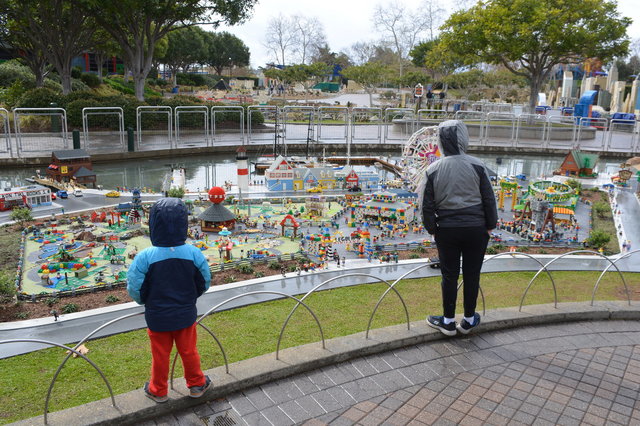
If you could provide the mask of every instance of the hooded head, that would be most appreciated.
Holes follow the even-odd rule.
[[[444,156],[458,155],[466,153],[469,143],[469,139],[468,130],[464,122],[457,120],[449,120],[439,124],[439,146],[440,150]]]
[[[150,217],[149,224],[151,241],[154,247],[170,247],[183,245],[186,241],[188,224],[188,212],[186,207],[182,200],[177,198],[162,198],[153,205],[150,211]]]

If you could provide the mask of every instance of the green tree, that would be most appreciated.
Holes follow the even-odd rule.
[[[17,51],[20,56],[20,61],[24,63],[33,73],[35,78],[35,88],[44,87],[44,80],[52,68],[48,64],[46,52],[41,49],[38,45],[34,44],[30,36],[24,32],[24,27],[21,28],[18,22],[14,21],[7,21],[2,27],[4,30],[2,36],[2,40],[13,47]]]
[[[305,88],[305,101],[308,101],[308,90],[315,85],[319,79],[327,76],[330,72],[329,66],[322,62],[318,62],[310,65],[299,64],[286,67],[283,71],[284,79],[290,83],[299,83]]]
[[[231,68],[235,66],[239,67],[248,66],[250,62],[250,53],[249,49],[241,39],[230,33],[226,32],[209,32],[206,36],[207,51],[204,63],[214,68],[217,74],[221,76],[224,68]]]
[[[186,71],[191,64],[205,62],[207,55],[207,47],[205,43],[205,33],[200,27],[192,27],[180,28],[167,34],[167,49],[163,56],[157,59],[168,66],[173,78],[173,86],[177,85],[177,74],[180,69]]]
[[[0,5],[0,11],[7,16],[15,30],[27,37],[33,46],[45,54],[49,62],[54,66],[61,78],[63,94],[71,93],[71,60],[93,46],[93,37],[96,27],[93,20],[82,8],[76,7],[76,2],[69,0],[50,0],[46,1],[32,0],[1,0]]]
[[[431,78],[423,72],[417,71],[410,71],[406,73],[401,77],[397,76],[396,83],[400,86],[413,88],[419,83],[423,85],[423,86],[431,80]]]
[[[179,1],[171,0],[77,0],[79,6],[93,16],[97,23],[109,33],[120,46],[124,61],[131,71],[134,79],[135,95],[138,100],[143,101],[145,82],[152,66],[156,43],[172,30],[205,22],[217,25],[223,22],[230,25],[241,22],[247,17],[257,0],[186,0]]]
[[[32,211],[27,207],[17,207],[11,210],[10,219],[16,222],[22,226],[26,223],[33,220]]]
[[[609,204],[603,201],[598,201],[593,204],[592,208],[598,217],[599,218],[604,218],[610,210],[610,208]]]
[[[625,55],[630,44],[625,30],[631,23],[631,19],[619,15],[616,2],[608,0],[587,0],[577,1],[555,0],[484,0],[467,10],[455,12],[442,27],[441,40],[445,49],[463,57],[468,65],[482,62],[504,65],[510,72],[528,79],[530,91],[529,105],[533,109],[536,105],[537,97],[550,73],[558,64],[580,62],[587,58],[596,57],[605,62],[611,58]]]
[[[602,230],[592,230],[586,242],[591,247],[598,249],[603,248],[610,242],[611,238],[610,234]]]
[[[376,62],[370,62],[359,66],[352,66],[345,69],[342,73],[345,78],[352,80],[362,86],[365,91],[369,96],[369,102],[372,107],[373,105],[373,93],[375,93],[377,87],[390,75],[390,71],[388,67]]]
[[[472,69],[467,71],[450,74],[442,80],[450,87],[461,90],[465,93],[465,97],[470,98],[479,92],[483,88],[484,82],[484,73],[478,69]]]
[[[0,270],[0,303],[4,303],[8,301],[12,300],[15,295],[16,291],[16,287],[14,281],[14,276],[8,272]]]

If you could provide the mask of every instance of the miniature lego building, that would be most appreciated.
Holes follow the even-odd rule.
[[[47,169],[46,174],[48,178],[60,182],[70,182],[73,180],[79,184],[95,186],[96,180],[96,176],[92,169],[92,164],[90,156],[84,149],[75,149],[71,150],[65,150],[53,151],[51,162]]]
[[[52,205],[51,190],[41,185],[29,185],[24,187],[14,188],[7,188],[3,190],[0,190],[0,211],[12,210],[15,207],[32,207],[48,205]]]
[[[351,214],[352,222],[368,221],[373,222],[388,221],[392,223],[403,224],[409,223],[414,219],[415,211],[415,205],[412,203],[398,200],[396,194],[388,192],[378,192],[373,194],[372,200],[362,203],[355,203],[351,205]]]
[[[235,227],[236,216],[233,213],[221,204],[225,198],[225,192],[223,188],[219,187],[212,187],[208,193],[212,205],[199,215],[198,218],[201,222],[201,228],[203,231],[214,232],[220,232],[223,228],[232,229]]]
[[[595,177],[598,175],[593,172],[593,169],[597,163],[598,159],[598,155],[585,153],[578,150],[573,150],[567,154],[567,155],[558,169],[553,172],[556,175],[579,177]]]

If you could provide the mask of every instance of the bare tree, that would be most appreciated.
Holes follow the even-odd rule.
[[[299,56],[300,63],[305,64],[317,51],[319,46],[322,46],[326,44],[326,38],[322,23],[315,17],[307,17],[300,15],[294,15],[291,19],[294,24],[297,31],[297,36],[295,39],[295,49]]]
[[[297,30],[291,18],[279,14],[278,16],[270,19],[268,25],[265,35],[265,41],[264,45],[274,56],[277,63],[281,65],[286,65],[287,56],[295,51],[296,43]]]
[[[424,13],[424,17],[427,29],[429,33],[429,40],[435,40],[435,33],[440,25],[443,23],[447,15],[446,9],[444,9],[440,0],[423,0],[422,5],[422,9]]]
[[[406,9],[402,3],[397,0],[385,5],[379,4],[374,8],[373,20],[374,24],[383,37],[391,43],[399,59],[399,73],[401,77],[403,73],[403,63],[411,49],[416,43],[418,39],[427,27],[427,20],[424,11],[420,9],[413,11]]]
[[[351,45],[349,49],[349,56],[354,65],[362,65],[368,62],[375,56],[376,52],[376,45],[372,42],[366,42],[357,42]]]

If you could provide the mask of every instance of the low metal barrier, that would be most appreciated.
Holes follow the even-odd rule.
[[[12,145],[10,123],[9,116],[9,112],[4,108],[0,108],[0,133],[5,142],[4,146],[0,142],[0,153],[7,153],[12,158]]]
[[[212,144],[221,144],[244,145],[245,141],[245,109],[241,106],[213,106],[211,109],[211,127],[212,131],[211,138]]]
[[[196,146],[208,146],[209,132],[209,116],[208,107],[203,105],[198,105],[194,106],[178,106],[174,108],[175,130],[175,146],[178,148]]]
[[[284,130],[285,152],[286,154],[286,143],[292,142],[296,143],[315,139],[316,114],[316,110],[314,107],[306,106],[289,106],[289,105],[282,108],[282,123]]]
[[[328,107],[324,106],[318,108],[317,120],[318,126],[318,131],[316,141],[321,142],[329,142],[334,143],[343,142],[346,144],[348,136],[350,113],[349,108],[345,107]]]
[[[351,109],[351,141],[357,141],[375,144],[382,143],[382,125],[384,120],[381,108],[365,107],[355,107]]]
[[[570,150],[575,147],[576,143],[578,128],[576,121],[573,117],[567,117],[559,115],[547,115],[547,131],[545,137],[545,147],[550,148],[565,149]]]
[[[578,130],[575,144],[577,149],[590,150],[604,150],[606,145],[609,127],[609,120],[605,118],[593,118],[587,117],[575,118],[573,119],[578,119]],[[591,134],[593,134],[594,138],[590,138]]]
[[[490,112],[486,115],[484,133],[482,140],[483,145],[500,146],[513,146],[515,142],[516,127],[517,121],[516,117],[513,113],[495,112]]]
[[[173,112],[171,106],[139,106],[136,110],[137,138],[137,150],[160,149],[168,149],[172,148],[173,123]],[[152,129],[145,130],[143,120],[145,116],[154,125]],[[166,116],[166,129],[163,129],[161,125],[162,116]],[[159,122],[157,116],[159,115],[160,117]]]
[[[247,110],[248,117],[247,120],[248,144],[252,143],[271,142],[278,145],[282,136],[282,125],[278,107],[273,105],[267,106],[250,105]]]
[[[226,351],[222,343],[211,329],[203,324],[204,319],[218,311],[223,307],[241,298],[248,297],[254,299],[253,304],[271,300],[287,298],[297,302],[282,323],[276,345],[275,357],[279,360],[279,353],[285,330],[296,310],[302,305],[311,315],[318,328],[323,349],[326,348],[323,328],[320,320],[307,302],[308,298],[315,293],[340,280],[347,279],[350,285],[374,284],[378,283],[385,284],[387,287],[378,299],[369,317],[364,338],[368,339],[373,319],[381,303],[390,292],[395,292],[401,303],[408,330],[411,326],[408,307],[396,286],[401,282],[422,269],[433,267],[438,261],[420,263],[401,275],[391,283],[370,273],[347,273],[324,280],[309,290],[301,298],[277,291],[254,291],[230,297],[210,308],[198,319],[197,324],[202,328],[214,339],[222,354],[227,374],[230,374]],[[520,299],[519,310],[521,311],[528,292],[540,274],[546,273],[551,282],[554,306],[557,307],[558,299],[557,284],[553,276],[552,265],[561,259],[574,255],[590,255],[608,262],[593,287],[591,294],[591,305],[593,305],[596,293],[603,277],[611,268],[615,269],[623,283],[628,304],[631,305],[631,297],[629,288],[624,276],[618,266],[618,262],[640,253],[640,249],[626,253],[614,259],[592,250],[575,250],[555,257],[545,262],[527,253],[517,252],[500,253],[486,258],[484,263],[508,256],[516,258],[523,257],[531,260],[538,264],[539,268],[526,287]],[[117,323],[143,314],[143,312],[135,312],[112,320],[98,327],[85,336],[73,347],[41,339],[13,339],[0,341],[0,345],[19,343],[35,343],[67,349],[69,353],[62,361],[54,374],[45,399],[44,414],[44,423],[47,425],[50,399],[56,381],[62,369],[73,354],[79,356],[98,372],[108,389],[114,409],[117,409],[114,394],[108,379],[99,366],[79,351],[81,345],[96,337],[98,333],[111,327]],[[170,377],[172,389],[177,357],[177,353],[173,360]],[[484,315],[486,308],[485,295],[480,287]],[[579,269],[582,269],[582,263],[578,263]],[[458,290],[464,283],[460,282]]]
[[[400,141],[403,143],[412,135],[415,129],[416,115],[413,109],[407,108],[387,108],[384,112],[384,143],[397,143]]]
[[[17,157],[23,156],[26,153],[50,154],[51,150],[69,149],[69,143],[67,129],[67,122],[66,111],[62,108],[15,108],[13,111],[17,150]],[[27,117],[36,117],[27,122]]]
[[[125,142],[124,113],[122,108],[118,107],[88,107],[82,109],[84,149],[89,152],[102,151],[105,149],[113,148],[115,143],[115,147],[120,149],[121,151],[125,151]],[[103,117],[116,115],[116,121],[108,120],[103,120],[99,125],[100,131],[96,131],[91,140],[89,120],[89,116],[98,116]],[[117,126],[117,130],[113,128]]]
[[[610,151],[633,152],[638,142],[638,135],[639,129],[638,122],[631,120],[613,119],[610,121],[607,142],[605,150]]]
[[[545,116],[536,114],[522,114],[517,116],[516,141],[516,147],[522,147],[526,146],[539,148],[543,146],[545,141],[547,121]]]

